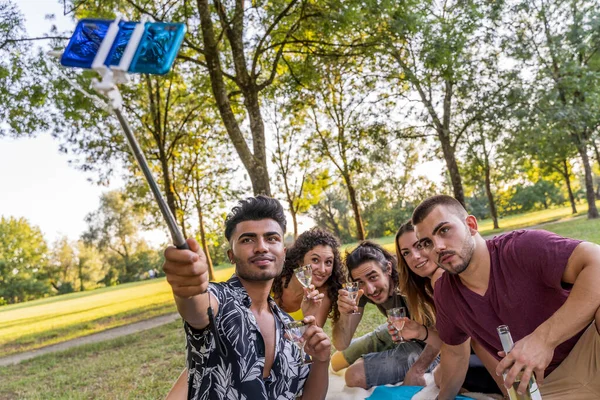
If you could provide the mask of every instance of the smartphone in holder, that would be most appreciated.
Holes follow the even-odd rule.
[[[129,21],[119,21],[119,30],[106,59],[104,64],[108,66],[117,66],[120,62],[129,41],[130,40],[134,30],[138,23]]]
[[[65,66],[90,69],[102,42],[112,22],[111,20],[89,19],[81,19],[78,23],[72,36],[61,58],[61,64]]]
[[[128,72],[133,73],[141,73],[162,75],[167,73],[170,69],[174,61],[183,40],[186,29],[185,25],[180,23],[147,22],[145,26],[145,31],[129,68]]]

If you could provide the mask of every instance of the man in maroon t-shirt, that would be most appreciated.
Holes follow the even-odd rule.
[[[524,391],[532,373],[536,375],[544,399],[600,399],[600,289],[600,246],[567,238],[543,231],[516,231],[485,241],[478,232],[476,218],[468,214],[462,205],[452,197],[443,195],[426,199],[413,212],[413,222],[421,246],[438,265],[448,272],[436,282],[435,301],[437,316],[436,326],[442,340],[440,399],[452,399],[458,392],[467,371],[471,338],[478,342],[500,361],[494,373],[506,373],[505,386],[510,387],[519,373],[523,371],[519,391]],[[508,325],[516,342],[512,351],[504,357],[496,329],[500,325]]]

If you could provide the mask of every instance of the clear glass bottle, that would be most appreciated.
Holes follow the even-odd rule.
[[[519,395],[517,391],[519,385],[521,381],[520,379],[522,374],[522,371],[517,377],[511,388],[507,389],[510,400],[541,400],[542,398],[535,377],[532,375],[526,392],[522,395]],[[512,350],[514,343],[508,327],[505,325],[501,325],[497,327],[498,334],[502,345],[503,351],[507,354]]]

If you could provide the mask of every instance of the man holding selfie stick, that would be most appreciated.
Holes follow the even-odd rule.
[[[316,324],[314,316],[307,316],[303,321],[308,325],[302,337],[305,352],[312,357],[312,365],[302,365],[300,349],[286,336],[284,325],[293,319],[280,309],[269,295],[273,279],[281,273],[286,251],[283,243],[286,221],[282,206],[277,200],[262,195],[240,201],[227,217],[225,224],[225,235],[229,242],[228,258],[235,266],[236,274],[225,283],[209,283],[206,259],[195,240],[188,239],[189,250],[182,250],[172,247],[166,249],[163,269],[172,288],[179,312],[184,319],[187,342],[188,398],[199,399],[245,398],[252,399],[295,399],[299,396],[305,399],[325,399],[328,387],[328,369],[331,345],[328,337]],[[210,326],[210,311],[214,316],[214,326]]]
[[[328,337],[310,315],[298,324],[302,332],[292,338],[285,328],[293,319],[281,310],[269,295],[273,279],[282,272],[286,249],[283,244],[286,222],[282,206],[277,200],[262,196],[242,200],[227,217],[225,235],[232,247],[228,252],[229,260],[236,265],[236,274],[226,283],[209,283],[207,259],[194,239],[184,239],[153,178],[143,154],[121,111],[122,99],[116,84],[126,82],[128,73],[162,74],[169,71],[185,33],[184,24],[121,21],[118,17],[115,21],[90,19],[81,20],[61,58],[61,64],[68,67],[94,69],[102,78],[94,82],[94,88],[108,97],[109,105],[119,121],[134,155],[150,187],[168,226],[175,245],[166,249],[163,269],[172,288],[178,309],[185,322],[188,373],[187,398],[204,400],[229,398],[264,399],[324,399],[328,388],[328,369],[331,345]],[[302,349],[312,358],[312,365],[305,364]]]

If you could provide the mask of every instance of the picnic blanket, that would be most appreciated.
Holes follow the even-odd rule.
[[[362,400],[366,399],[371,400],[434,400],[439,392],[439,388],[434,384],[432,374],[426,374],[425,379],[427,384],[425,387],[392,385],[380,386],[367,390],[360,388],[350,388],[345,385],[344,376],[345,369],[336,373],[329,370],[329,389],[326,399],[331,400]],[[489,395],[478,393],[466,393],[462,396],[455,397],[459,399],[496,400],[502,398],[497,395]]]

